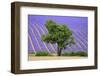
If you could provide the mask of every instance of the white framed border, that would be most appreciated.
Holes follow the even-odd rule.
[[[21,17],[20,22],[20,68],[21,70],[30,69],[37,69],[52,68],[68,67],[83,66],[93,66],[94,64],[94,18],[95,20],[94,15],[94,11],[90,10],[89,11],[87,10],[70,9],[65,9],[49,8],[33,7],[24,7],[24,6],[20,8],[20,19]],[[68,60],[70,59],[66,60],[68,59],[64,60],[49,60],[45,61],[47,60],[39,61],[28,61],[28,38],[27,40],[28,36],[28,14],[32,14],[47,15],[51,15],[66,16],[75,16],[88,17],[88,58],[80,59],[74,59]]]

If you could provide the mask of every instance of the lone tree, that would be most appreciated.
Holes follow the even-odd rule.
[[[76,43],[75,42],[73,35],[72,37],[72,32],[66,25],[62,24],[58,24],[55,22],[51,20],[47,20],[45,24],[46,27],[48,31],[48,34],[44,35],[42,35],[42,40],[45,42],[55,44],[53,43],[57,43],[57,47],[58,51],[57,49],[57,55],[60,56],[61,56],[61,54],[62,50],[66,48],[67,45],[71,45]]]

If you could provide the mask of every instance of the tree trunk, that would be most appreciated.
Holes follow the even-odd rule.
[[[58,47],[57,54],[57,56],[61,56],[62,49]]]

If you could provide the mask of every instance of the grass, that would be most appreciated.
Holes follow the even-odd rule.
[[[88,53],[79,51],[77,52],[66,52],[61,55],[63,56],[87,56],[87,54]]]
[[[52,56],[50,53],[46,52],[38,52],[34,55],[37,56]]]
[[[87,52],[83,52],[80,51],[76,52],[66,52],[62,53],[61,57],[62,56],[77,56],[86,57],[87,56]],[[56,56],[56,52],[55,54],[53,53],[51,54],[47,52],[43,51],[34,53],[33,52],[29,55],[34,56]]]

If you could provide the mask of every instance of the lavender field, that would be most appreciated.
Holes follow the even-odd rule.
[[[66,49],[63,49],[62,53],[63,52],[75,52],[79,51],[88,52],[88,19],[87,17],[83,17],[67,16],[58,16],[42,15],[28,15],[28,52],[29,54],[32,53],[40,52],[43,51],[41,52],[45,51],[49,53],[56,53],[57,51],[57,44],[53,44],[44,42],[42,41],[41,37],[43,34],[47,34],[48,32],[47,28],[45,26],[45,22],[48,20],[52,20],[56,22],[57,23],[62,24],[66,24],[73,32],[72,34],[75,39],[76,44],[71,46],[66,46]]]

